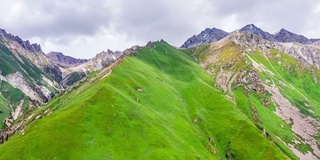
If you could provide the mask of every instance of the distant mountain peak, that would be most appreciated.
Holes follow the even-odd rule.
[[[51,52],[47,54],[47,56],[50,60],[52,62],[61,66],[66,67],[72,67],[86,62],[89,60],[83,59],[79,59],[69,56],[67,56],[60,52]]]
[[[282,28],[277,32],[275,34],[271,34],[265,31],[253,24],[248,24],[241,28],[233,32],[246,32],[257,35],[266,40],[273,42],[295,42],[305,44],[320,44],[320,39],[309,39],[302,35],[299,35]],[[198,35],[194,35],[185,42],[181,47],[182,48],[188,48],[210,43],[218,41],[225,37],[229,35],[229,33],[224,31],[220,29],[215,28],[209,29],[211,28],[207,28],[204,30],[199,34]]]
[[[240,31],[249,30],[262,30],[253,24],[247,24],[247,25],[241,28]]]
[[[241,32],[245,32],[243,31],[249,32],[255,34],[256,34],[267,40],[274,41],[274,37],[273,35],[269,33],[264,31],[261,29],[257,27],[253,24],[249,24],[245,26],[238,31]]]
[[[310,43],[308,42],[312,40],[310,40],[304,36],[296,34],[287,30],[283,28],[281,29],[280,30],[280,31],[275,34],[274,35],[276,41],[281,42],[291,42],[306,43]]]
[[[209,29],[211,28],[207,28],[200,33],[201,34],[195,35],[194,35],[185,42],[181,47],[182,48],[188,48],[196,46],[203,44],[207,44],[209,43],[218,41],[227,36],[229,33],[224,31],[220,29],[215,28]]]

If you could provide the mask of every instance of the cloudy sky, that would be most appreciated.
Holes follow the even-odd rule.
[[[242,27],[247,24],[252,23],[266,31],[273,33],[283,28],[296,33],[305,35],[309,38],[320,38],[320,0],[270,0],[266,1],[258,0],[148,0],[33,0],[1,0],[0,10],[1,12],[0,27],[15,35],[17,35],[26,40],[28,39],[32,42],[41,44],[44,52],[59,51],[77,58],[90,58],[101,51],[109,49],[114,50],[123,50],[134,45],[143,45],[150,41],[163,39],[175,46],[180,46],[186,39],[195,34],[200,33],[203,29],[216,27],[229,32]]]

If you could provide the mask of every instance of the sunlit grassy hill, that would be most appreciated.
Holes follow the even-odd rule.
[[[273,142],[268,139],[260,128],[232,102],[221,92],[215,88],[212,76],[208,73],[189,55],[169,45],[165,42],[156,42],[138,50],[125,58],[113,71],[108,77],[101,75],[83,83],[74,90],[53,99],[50,103],[35,114],[44,114],[53,111],[49,116],[33,121],[22,132],[10,137],[9,141],[0,146],[0,159],[273,159],[288,159],[288,155],[292,157],[289,153],[284,152]]]

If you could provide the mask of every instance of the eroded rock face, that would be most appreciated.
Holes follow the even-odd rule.
[[[34,88],[30,83],[26,81],[22,74],[19,72],[18,72],[11,74],[6,76],[6,77],[1,76],[0,78],[5,81],[9,83],[14,87],[17,88],[23,92],[26,96],[30,97],[31,100],[37,101],[41,103],[45,103],[49,101],[52,97],[52,93],[47,87],[43,86],[39,86],[35,84],[36,87]]]
[[[288,124],[292,126],[292,130],[295,134],[299,135],[302,139],[298,139],[301,141],[304,141],[312,147],[314,153],[318,156],[320,156],[320,149],[319,147],[320,143],[314,138],[318,134],[318,130],[320,130],[320,123],[311,117],[303,115],[298,109],[289,102],[289,100],[284,97],[280,92],[279,88],[274,85],[270,86],[265,85],[265,88],[272,94],[272,98],[273,100],[278,106],[276,109],[276,114],[283,120]],[[287,144],[292,151],[301,158],[304,159],[318,159],[318,158],[308,151],[307,154],[303,154],[299,151],[294,148],[294,147]],[[297,141],[294,143],[301,144],[299,143],[301,142]]]
[[[273,47],[295,58],[304,64],[310,66],[308,65],[313,65],[320,69],[320,47],[312,45],[305,45],[298,43],[273,43]]]
[[[44,102],[47,100],[42,99],[40,95],[36,92],[24,78],[22,74],[20,72],[16,72],[16,73],[11,74],[7,76],[6,77],[7,81],[14,87],[20,89],[22,92],[33,100],[35,100],[40,102]]]

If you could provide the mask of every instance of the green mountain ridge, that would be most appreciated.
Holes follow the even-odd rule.
[[[242,34],[234,33],[235,34],[221,41],[214,43],[193,48],[186,50],[188,54],[193,56],[215,79],[215,85],[227,96],[236,103],[238,108],[259,128],[262,130],[269,140],[275,142],[279,148],[291,158],[296,159],[319,159],[320,154],[319,149],[319,131],[320,127],[319,118],[320,117],[318,96],[319,90],[319,85],[318,80],[320,73],[318,69],[312,65],[308,65],[296,59],[277,49],[273,48],[273,44],[256,35],[247,33]]]
[[[298,159],[284,144],[278,141],[272,141],[263,129],[244,112],[247,108],[246,95],[242,94],[243,89],[233,90],[237,105],[231,101],[214,86],[215,82],[211,75],[202,69],[198,63],[188,54],[194,54],[194,50],[178,50],[164,42],[156,42],[138,50],[123,59],[108,77],[102,74],[93,75],[73,90],[63,95],[56,97],[46,106],[32,114],[31,119],[37,119],[38,114],[44,117],[29,123],[22,132],[10,137],[9,141],[0,146],[0,159],[283,159]],[[264,109],[260,107],[255,110],[259,112]],[[240,108],[242,103],[245,108]]]

